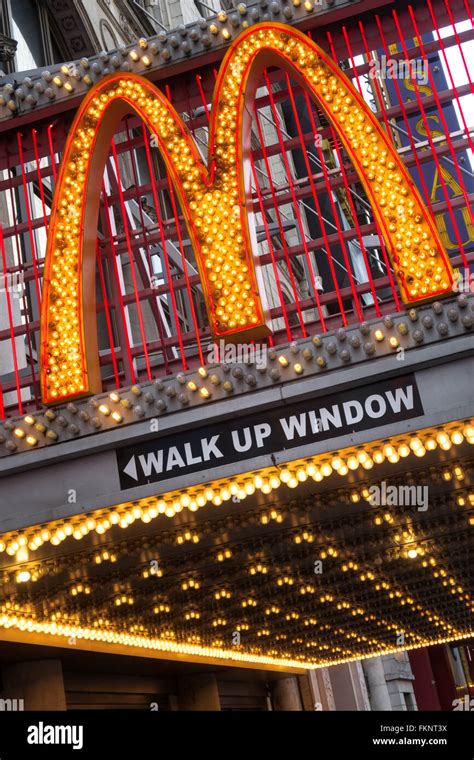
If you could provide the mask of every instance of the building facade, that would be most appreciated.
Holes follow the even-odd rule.
[[[472,133],[474,120],[472,15],[465,0],[400,3],[337,0],[277,2],[74,2],[3,3],[0,44],[0,478],[0,698],[5,709],[23,699],[25,709],[125,707],[167,710],[469,710],[472,687],[472,509],[474,250]]]

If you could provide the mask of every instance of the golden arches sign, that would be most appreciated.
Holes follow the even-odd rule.
[[[213,337],[236,341],[259,337],[270,333],[260,272],[252,252],[256,250],[253,225],[249,223],[251,117],[246,104],[253,100],[262,70],[271,65],[283,68],[302,84],[334,125],[363,184],[384,237],[405,303],[412,304],[452,291],[453,274],[435,226],[394,147],[363,99],[329,56],[304,34],[289,26],[268,21],[243,32],[230,47],[222,63],[215,87],[210,125],[208,166],[204,166],[191,135],[165,96],[144,77],[121,73],[106,76],[87,94],[78,111],[68,137],[57,182],[46,254],[41,332],[42,336],[41,376],[43,401],[47,404],[101,390],[95,303],[95,261],[99,190],[111,140],[120,119],[127,113],[137,113],[157,140],[173,182],[193,243]]]

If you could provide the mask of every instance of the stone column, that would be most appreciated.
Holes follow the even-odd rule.
[[[321,668],[308,671],[308,678],[311,688],[313,696],[313,709],[317,711],[333,711],[336,709],[333,692],[328,668]]]
[[[221,709],[216,677],[212,674],[202,674],[178,678],[178,706],[179,710],[190,711],[220,711]]]
[[[273,709],[276,711],[302,711],[303,708],[297,678],[293,675],[276,681],[272,690],[272,695]]]
[[[363,670],[366,674],[369,686],[371,708],[375,711],[391,711],[392,707],[388,687],[386,682],[383,664],[381,657],[375,657],[364,660],[362,664]]]
[[[340,710],[363,711],[370,710],[370,703],[369,701],[361,664],[360,662],[352,662],[329,667],[329,671],[333,692],[336,710]]]
[[[2,673],[3,688],[2,699],[24,699],[24,710],[29,711],[37,710],[46,711],[58,711],[67,709],[61,660],[38,660],[36,661],[17,663],[4,667]]]

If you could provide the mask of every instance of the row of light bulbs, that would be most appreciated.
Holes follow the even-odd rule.
[[[266,495],[280,488],[282,484],[291,489],[295,489],[310,478],[319,483],[334,473],[342,477],[360,468],[369,471],[385,461],[394,464],[410,456],[422,457],[438,448],[445,452],[465,442],[474,444],[474,425],[469,421],[465,423],[452,423],[435,430],[426,430],[410,436],[404,435],[396,436],[386,443],[378,442],[370,443],[356,450],[350,449],[330,457],[323,455],[277,467],[271,467],[256,473],[240,476],[225,483],[218,481],[210,484],[206,487],[191,487],[185,491],[169,494],[150,503],[149,499],[133,504],[115,508],[95,514],[91,513],[59,524],[55,523],[38,528],[29,529],[0,538],[0,553],[6,551],[9,556],[16,556],[21,549],[35,551],[46,543],[58,546],[70,536],[79,541],[93,531],[102,536],[116,526],[126,529],[139,519],[146,524],[162,515],[172,518],[184,509],[194,512],[208,504],[218,506],[235,497],[242,501],[258,491]]]
[[[221,644],[210,647],[206,647],[174,641],[171,631],[169,638],[157,638],[102,629],[95,627],[84,627],[77,625],[38,621],[24,615],[3,612],[0,616],[0,627],[6,630],[13,629],[30,635],[43,634],[51,636],[52,640],[76,641],[80,648],[81,641],[96,641],[107,647],[111,645],[124,646],[150,652],[155,651],[170,655],[177,654],[193,658],[253,663],[271,667],[283,667],[297,669],[310,669],[349,662],[375,656],[373,649],[363,654],[348,649],[344,656],[338,658],[324,657],[324,650],[331,649],[327,644],[319,647],[322,651],[317,658],[310,659],[303,653],[296,657],[286,657],[268,656],[245,652],[238,649],[231,650],[222,648],[222,640],[217,640]],[[404,651],[432,645],[448,643],[465,638],[470,632],[464,631],[439,637],[427,638],[420,637],[415,643],[407,642],[403,645]],[[400,650],[400,646],[387,646],[382,642],[377,642],[377,655],[393,654]]]
[[[64,151],[61,179],[57,187],[46,256],[44,343],[46,347],[42,375],[45,398],[54,401],[86,392],[88,381],[85,365],[81,300],[83,292],[78,283],[79,263],[82,257],[84,205],[87,201],[87,181],[92,149],[99,128],[111,103],[124,99],[133,106],[159,141],[162,153],[176,181],[179,199],[188,209],[190,235],[198,263],[213,334],[224,336],[243,330],[262,330],[265,322],[253,264],[250,236],[241,184],[242,159],[240,141],[243,91],[253,60],[263,48],[288,60],[323,104],[329,117],[344,134],[347,150],[358,166],[362,166],[368,194],[380,217],[396,273],[409,300],[423,299],[435,293],[449,292],[450,272],[435,229],[424,216],[424,209],[404,168],[370,110],[358,100],[355,92],[323,50],[295,29],[276,25],[255,27],[237,41],[217,80],[215,98],[217,111],[211,117],[209,144],[212,163],[205,169],[195,144],[171,111],[167,99],[144,79],[121,76],[99,83],[85,100]]]
[[[169,31],[163,30],[156,35],[156,41],[142,38],[132,47],[121,46],[114,52],[102,51],[94,60],[84,56],[77,62],[61,65],[57,71],[43,70],[40,77],[34,78],[27,76],[16,86],[10,83],[5,84],[0,95],[0,109],[5,106],[7,114],[16,113],[21,102],[32,108],[36,107],[42,98],[52,103],[61,91],[68,95],[76,93],[80,82],[89,87],[97,80],[113,71],[120,70],[125,73],[137,68],[145,72],[155,65],[165,64],[176,59],[176,53],[189,56],[196,52],[195,45],[200,43],[205,51],[211,47],[213,38],[222,43],[229,42],[238,30],[245,29],[262,18],[269,21],[272,17],[268,11],[277,16],[281,13],[287,22],[295,16],[291,6],[297,8],[301,7],[308,13],[321,6],[320,0],[291,0],[291,5],[281,4],[276,0],[260,0],[259,4],[263,11],[263,15],[256,6],[250,8],[244,3],[239,3],[235,10],[230,16],[224,10],[220,10],[213,18],[201,19],[191,26],[180,25],[174,30]],[[335,0],[326,0],[329,7]]]
[[[340,569],[344,572],[353,571],[358,573],[358,577],[361,582],[372,582],[376,590],[387,591],[389,598],[399,602],[400,606],[409,605],[429,619],[430,623],[449,631],[454,636],[460,636],[461,632],[439,617],[423,610],[421,605],[415,603],[412,597],[392,588],[388,582],[377,577],[372,569],[362,570],[357,563],[347,559]],[[433,573],[434,577],[441,576],[443,585],[451,587],[451,593],[463,594],[463,590],[455,580],[446,570],[438,568],[435,558],[431,558],[422,562],[423,567],[436,568]],[[336,610],[348,610],[351,615],[364,615],[364,610],[360,608],[353,608],[348,602],[335,599],[332,594],[326,593],[320,598],[320,602],[326,602],[334,605]],[[366,644],[372,647],[372,652],[385,647],[385,643],[371,640],[364,635],[360,635],[353,631],[346,634],[342,628],[340,633],[358,644]],[[373,614],[364,618],[368,621],[377,621],[377,625],[400,632],[401,628],[395,623],[376,618]],[[322,559],[328,556],[336,558],[339,553],[330,545],[321,555]],[[115,605],[128,604],[133,604],[133,600],[130,596],[123,595],[115,601]],[[90,593],[90,589],[85,588],[83,584],[79,584],[71,593]],[[187,614],[187,620],[199,619],[201,615],[197,610]],[[286,613],[286,620],[298,619],[300,615],[296,612]],[[256,606],[256,601],[250,598],[243,601],[243,606]],[[299,589],[299,593],[315,593],[315,589],[307,587]],[[274,607],[266,610],[266,614],[279,614],[280,610]],[[225,625],[226,621],[222,619],[217,619],[216,625]],[[229,598],[229,592],[223,590],[221,598]],[[169,613],[169,606],[160,605],[160,610],[166,609]],[[423,556],[426,552],[418,552],[413,556]],[[294,582],[289,578],[284,578],[283,581],[289,583]],[[269,635],[265,631],[259,635]],[[420,637],[414,637],[413,643]]]
[[[168,400],[176,400],[184,408],[197,399],[205,402],[216,398],[215,389],[219,387],[228,395],[263,385],[264,373],[274,382],[284,381],[305,373],[314,373],[314,364],[322,371],[332,365],[327,360],[337,356],[343,364],[364,357],[357,354],[361,347],[367,357],[374,356],[377,344],[396,350],[400,345],[400,338],[392,334],[395,329],[404,338],[403,347],[410,348],[410,335],[416,344],[424,342],[435,324],[428,309],[419,310],[412,308],[406,313],[410,321],[422,325],[411,332],[405,319],[396,321],[388,314],[374,324],[364,322],[348,331],[344,328],[338,329],[334,335],[314,335],[310,341],[316,348],[316,354],[309,342],[292,341],[287,348],[268,348],[268,357],[271,365],[267,373],[260,367],[256,375],[241,365],[223,362],[219,367],[200,367],[194,372],[178,372],[175,378],[179,387],[172,382],[164,383],[160,378],[148,385],[133,384],[129,390],[114,390],[105,395],[95,396],[80,404],[70,403],[63,407],[43,411],[44,422],[38,414],[29,413],[20,419],[8,419],[3,427],[12,434],[8,439],[0,431],[0,440],[10,453],[17,452],[20,441],[32,448],[64,440],[64,435],[76,437],[85,431],[81,423],[98,430],[112,422],[117,424],[134,422],[157,412],[164,413],[168,408]],[[457,297],[457,306],[451,305],[446,312],[447,322],[437,322],[438,333],[443,336],[449,333],[448,322],[458,322],[461,311],[465,311],[469,301],[464,293]],[[443,305],[435,301],[430,308],[439,318],[444,315]],[[462,320],[466,329],[470,329],[474,321],[470,314],[465,313]],[[217,397],[222,398],[222,391],[218,390]]]

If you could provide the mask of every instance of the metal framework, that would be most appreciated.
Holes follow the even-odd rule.
[[[316,332],[323,332],[403,309],[386,246],[361,181],[332,125],[287,72],[264,70],[255,102],[252,126],[252,203],[256,214],[259,255],[273,329],[269,344],[285,342]],[[469,287],[474,250],[474,227],[471,208],[474,191],[471,157],[473,85],[468,53],[474,35],[468,3],[437,1],[381,10],[371,18],[351,17],[342,27],[329,25],[316,39],[349,76],[390,137],[438,227],[438,232],[464,287]],[[169,172],[141,122],[127,116],[115,137],[104,173],[97,236],[97,313],[103,390],[125,386],[205,364],[211,339],[196,259]],[[50,118],[6,132],[0,151],[0,243],[2,283],[0,329],[0,411],[2,418],[40,406],[39,369],[39,323],[44,255],[55,181],[72,113]],[[206,154],[211,100],[217,71],[206,66],[188,75],[177,73],[166,81],[165,92],[194,137],[201,154]],[[413,62],[405,78],[378,77],[381,65],[394,66],[408,60]],[[426,62],[426,84],[419,81],[415,61]]]

